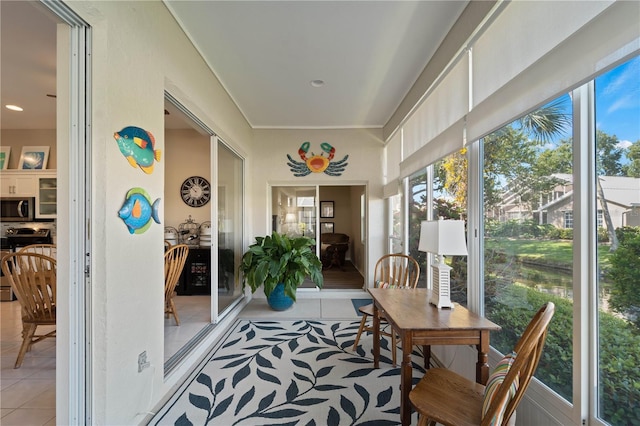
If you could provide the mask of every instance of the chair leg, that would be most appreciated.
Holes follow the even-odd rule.
[[[20,368],[22,364],[24,358],[27,351],[31,345],[33,336],[35,332],[37,326],[34,324],[24,324],[24,328],[23,332],[24,334],[23,339],[16,362],[14,366],[15,369]]]
[[[351,350],[356,350],[362,333],[366,325],[366,320],[367,322],[368,315],[364,314],[363,315],[357,334],[354,344],[353,349]]]
[[[173,315],[176,322],[176,325],[180,326],[180,322],[178,316],[176,307],[174,303],[173,299],[170,299],[171,312]]]

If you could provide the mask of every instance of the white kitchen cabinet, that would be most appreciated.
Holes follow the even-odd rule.
[[[35,215],[36,219],[55,219],[57,214],[57,175],[55,170],[50,170],[38,172],[14,170],[0,172],[0,192],[2,197],[35,197]]]
[[[37,194],[36,180],[33,172],[15,171],[3,171],[0,175],[0,195],[3,197],[35,197]]]
[[[46,175],[43,173],[39,173],[34,176],[37,184],[36,207],[35,213],[36,219],[52,219],[56,218],[57,212],[57,180],[56,173],[51,173],[47,172]]]

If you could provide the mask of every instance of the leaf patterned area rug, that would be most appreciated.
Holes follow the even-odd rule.
[[[323,320],[269,321],[238,320],[221,340],[204,362],[161,410],[156,415],[149,424],[160,425],[395,425],[400,423],[400,369],[392,366],[388,338],[381,340],[380,368],[374,370],[372,355],[372,335],[363,334],[356,352],[351,351],[360,321],[327,321]],[[414,349],[413,358],[413,379],[414,385],[424,374],[422,354]],[[398,349],[398,360],[402,355]]]

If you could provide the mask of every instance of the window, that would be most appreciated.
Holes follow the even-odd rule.
[[[391,230],[389,238],[389,242],[388,253],[404,253],[402,241],[403,237],[403,211],[402,206],[403,198],[401,194],[397,194],[387,199],[390,222],[390,228]]]
[[[567,400],[572,401],[572,293],[573,243],[562,228],[572,227],[572,205],[570,197],[551,198],[572,174],[572,160],[570,132],[571,108],[570,97],[566,95],[484,137],[483,142],[484,264],[484,301],[485,315],[494,322],[501,325],[502,330],[491,334],[491,345],[503,354],[512,350],[529,320],[545,302],[551,300],[556,304],[556,314],[548,336],[544,354],[535,376]],[[546,136],[535,124],[540,122],[554,125],[555,132]],[[547,123],[546,119],[556,120],[556,123]],[[502,214],[507,207],[509,212]]]
[[[429,195],[430,191],[427,190],[427,169],[421,169],[409,177],[409,201],[408,205],[409,211],[408,247],[409,255],[416,259],[420,265],[421,271],[420,277],[417,286],[421,288],[427,288],[426,273],[424,272],[428,269],[426,253],[418,251],[418,247],[421,221],[428,219],[430,216],[427,210],[429,203]]]
[[[573,227],[573,212],[571,211],[565,211],[564,214],[564,228],[567,229],[572,229]]]
[[[597,211],[597,226],[598,228],[602,228],[604,225],[604,216],[603,209],[602,211],[601,209]]]
[[[594,233],[599,229],[596,259],[599,273],[596,275],[598,302],[596,339],[598,343],[596,356],[597,374],[595,381],[597,392],[597,416],[609,424],[618,425],[636,424],[640,418],[640,371],[638,367],[640,363],[640,301],[638,286],[640,282],[640,220],[625,222],[625,212],[634,200],[638,201],[638,191],[640,179],[640,129],[637,124],[640,113],[640,57],[636,57],[595,79],[595,121],[598,125],[595,141],[596,163],[596,175],[593,180],[597,195]],[[624,207],[614,200],[623,200]]]
[[[243,160],[219,138],[218,140],[218,159],[217,163],[218,169],[218,201],[217,205],[218,215],[218,265],[217,290],[218,312],[222,313],[232,307],[234,301],[243,296],[242,285],[238,276],[238,266],[241,262],[242,254],[243,186]]]

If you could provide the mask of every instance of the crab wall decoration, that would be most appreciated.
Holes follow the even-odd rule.
[[[306,157],[310,146],[310,142],[304,142],[299,149],[298,153],[303,162],[297,161],[287,154],[288,161],[287,165],[296,177],[300,177],[308,175],[312,172],[317,173],[323,172],[328,175],[333,176],[340,176],[347,166],[348,154],[342,160],[331,163],[335,153],[335,148],[328,143],[324,142],[320,145],[323,151],[329,155],[326,158],[322,153],[317,155],[312,152],[310,157]]]

